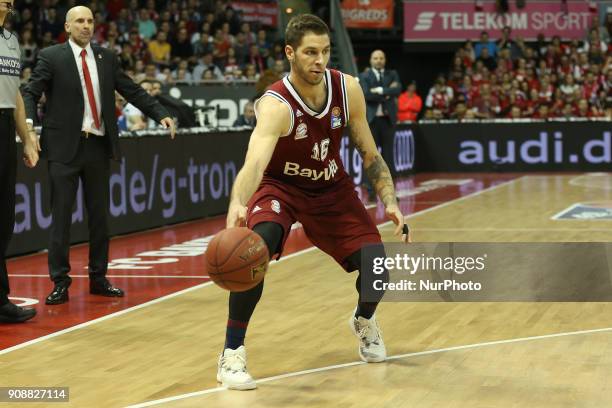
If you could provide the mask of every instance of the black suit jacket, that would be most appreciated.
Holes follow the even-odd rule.
[[[402,89],[399,76],[395,70],[384,70],[382,85],[378,82],[376,74],[371,69],[360,75],[360,83],[364,93],[367,109],[366,113],[368,122],[370,124],[375,117],[378,105],[382,103],[384,112],[388,114],[393,125],[397,120],[397,103],[396,99],[400,94]],[[370,90],[379,86],[383,87],[383,95],[372,93]],[[396,82],[397,86],[391,86],[392,82]]]
[[[36,119],[36,106],[44,91],[46,98],[46,112],[42,122],[41,145],[41,157],[45,157],[52,161],[67,163],[74,159],[79,147],[84,109],[84,104],[87,99],[83,94],[76,61],[68,42],[43,49],[38,55],[37,62],[29,82],[25,87],[23,96],[28,118]],[[122,71],[120,62],[114,51],[91,44],[99,77],[101,101],[101,118],[105,125],[109,156],[118,159],[120,155],[117,120],[115,114],[115,89],[128,101],[157,122],[170,115],[157,101],[136,84]]]

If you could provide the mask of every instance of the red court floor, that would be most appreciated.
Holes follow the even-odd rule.
[[[209,281],[204,270],[203,256],[209,238],[224,227],[225,217],[219,216],[113,238],[110,245],[110,261],[108,278],[116,286],[126,290],[125,298],[107,298],[89,295],[86,265],[88,249],[86,244],[77,245],[71,248],[72,282],[70,289],[70,301],[64,305],[46,306],[43,301],[53,287],[48,275],[46,253],[41,253],[11,259],[8,264],[11,288],[11,297],[16,304],[32,304],[38,311],[37,316],[26,323],[11,325],[0,325],[0,351],[7,348],[124,310]],[[407,215],[469,195],[503,182],[516,178],[516,174],[440,174],[422,174],[398,180],[396,184],[402,212]],[[284,251],[286,255],[311,247],[302,229],[298,227],[293,229]],[[383,205],[368,205],[368,211],[378,224],[386,222]]]

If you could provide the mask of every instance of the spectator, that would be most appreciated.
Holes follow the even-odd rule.
[[[138,31],[140,36],[147,41],[151,39],[156,34],[157,30],[155,23],[151,20],[149,12],[145,9],[141,9],[138,20]]]
[[[497,69],[501,72],[512,72],[514,69],[514,64],[512,59],[510,49],[506,48],[499,51],[495,69],[491,69],[491,68],[487,66],[491,72]]]
[[[19,39],[20,41],[21,55],[22,61],[25,66],[33,66],[36,57],[39,49],[37,45],[32,36],[32,32],[29,28],[25,30],[23,30]]]
[[[478,87],[473,85],[471,77],[468,75],[464,75],[462,84],[458,87],[457,92],[463,95],[466,101],[469,102],[474,99],[475,96],[478,96],[479,92]]]
[[[44,33],[41,42],[41,49],[48,47],[55,44],[55,41],[52,32],[48,31]]]
[[[494,71],[497,67],[497,63],[494,57],[488,54],[490,52],[488,48],[482,48],[479,57],[475,60],[478,61],[476,62],[481,61],[484,66],[490,71]]]
[[[247,41],[247,36],[242,32],[240,32],[236,35],[234,47],[236,54],[236,58],[239,64],[243,64],[246,63],[249,52],[250,47]],[[282,56],[284,57],[284,51]]]
[[[552,102],[553,96],[555,91],[555,87],[551,82],[551,75],[545,75],[540,79],[539,94],[539,99],[541,103],[548,103]]]
[[[140,14],[139,5],[139,0],[129,0],[128,7],[128,17],[129,21],[136,22],[139,18]]]
[[[465,74],[466,66],[464,65],[464,61],[462,57],[463,51],[461,48],[456,54],[453,60],[453,63],[449,72],[459,71]]]
[[[451,119],[455,119],[460,121],[465,119],[468,111],[466,102],[464,101],[458,101],[454,106],[454,107],[450,116]],[[438,115],[434,112],[432,116],[436,116]]]
[[[276,59],[275,61],[274,59],[274,63],[272,66],[274,71],[275,71],[279,78],[282,78],[288,75],[287,67],[284,59]]]
[[[256,70],[255,65],[251,64],[246,64],[245,68],[245,72],[244,74],[246,78],[246,80],[251,81],[258,81],[260,77],[260,75]]]
[[[57,13],[55,8],[49,8],[46,13],[42,13],[44,14],[43,20],[41,24],[41,28],[42,32],[50,32],[52,37],[55,38],[64,30],[63,26],[63,22],[58,18]]]
[[[517,106],[512,106],[511,110],[510,111],[510,118],[513,119],[521,119],[522,117],[521,109]]]
[[[538,77],[541,77],[545,75],[549,75],[552,71],[552,70],[548,65],[545,59],[540,59],[538,63],[538,67],[536,68],[536,72]]]
[[[591,107],[590,109],[589,102],[584,98],[583,98],[578,101],[578,107],[576,112],[577,116],[582,117],[589,118],[598,116],[596,111],[594,111]]]
[[[545,37],[544,33],[538,33],[537,38],[535,46],[536,48],[537,58],[540,59],[544,58],[548,50],[548,44]]]
[[[567,95],[576,93],[576,91],[581,87],[575,83],[574,76],[571,74],[566,74],[564,78],[564,82],[559,88],[563,95]]]
[[[236,120],[233,125],[235,127],[245,126],[254,127],[256,120],[253,102],[247,102],[244,107],[243,114],[239,116]]]
[[[121,8],[116,18],[113,18],[117,26],[119,33],[125,33],[129,32],[132,27],[132,22],[129,17],[128,10],[127,8]]]
[[[31,77],[32,69],[31,67],[26,67],[22,69],[20,77],[20,86],[26,85]]]
[[[247,60],[248,64],[255,66],[256,72],[260,74],[264,72],[266,68],[264,60],[260,53],[260,50],[257,44],[252,44],[249,49],[249,54]]]
[[[612,40],[612,12],[607,11],[609,12],[606,14],[604,24],[602,25],[601,32],[602,40],[608,43],[609,45]]]
[[[147,122],[145,117],[143,113],[137,108],[133,105],[128,103],[123,108],[122,112],[122,116],[125,118],[127,130],[131,131],[142,130],[147,128]],[[146,90],[145,86],[146,82],[140,85]]]
[[[206,33],[203,32],[198,38],[198,41],[193,45],[194,55],[198,58],[202,56],[207,53],[213,53],[214,49],[213,38]]]
[[[129,43],[125,43],[122,48],[119,57],[123,69],[126,70],[134,69],[136,63],[136,59],[133,52],[132,45]]]
[[[251,27],[249,23],[247,22],[243,22],[241,26],[240,32],[244,35],[246,42],[249,46],[252,44],[256,43],[256,38],[255,34],[251,31]]]
[[[93,38],[98,44],[102,44],[105,40],[109,29],[109,25],[107,23],[103,14],[99,11],[94,13],[94,33]]]
[[[240,69],[240,67],[237,63],[235,56],[228,56],[228,59],[225,65],[224,70],[224,77],[226,81],[230,81],[234,79],[234,73]]]
[[[155,40],[149,42],[148,46],[148,50],[151,57],[152,62],[161,66],[164,67],[168,66],[170,63],[172,49],[171,45],[167,41],[167,36],[165,32],[161,31],[157,33]]]
[[[212,80],[223,80],[224,76],[222,71],[217,65],[213,63],[213,57],[212,53],[205,53],[200,59],[199,63],[194,67],[192,76],[194,81],[198,82],[205,79],[204,77],[206,72],[210,70],[211,76],[207,79]]]
[[[463,63],[466,68],[471,68],[473,64],[476,59],[476,57],[473,44],[471,40],[467,40],[464,44],[462,53]]]
[[[157,66],[153,63],[149,63],[144,67],[144,71],[142,75],[137,75],[136,80],[141,81],[139,82],[146,81],[164,81],[165,77],[162,73],[158,72]]]
[[[542,104],[538,106],[537,111],[531,116],[535,119],[548,119],[549,117],[549,108],[547,104]]]
[[[173,59],[173,64],[178,64],[182,60],[186,60],[195,64],[195,60],[193,60],[193,49],[192,45],[189,40],[188,31],[186,28],[181,28],[178,33],[176,38],[171,46],[171,55]]]
[[[232,35],[236,35],[240,30],[240,20],[231,6],[227,6],[225,10],[224,22],[230,23],[229,24],[230,28],[230,32]]]
[[[422,100],[416,91],[416,82],[412,81],[408,86],[405,92],[401,93],[398,98],[398,111],[397,118],[398,122],[415,122],[422,108]]]
[[[494,58],[497,54],[497,46],[494,42],[489,39],[489,35],[487,31],[482,31],[480,37],[480,42],[475,45],[474,48],[475,58],[480,57],[483,49],[488,49],[488,55]]]
[[[217,29],[215,35],[213,45],[214,43],[214,50],[213,52],[215,57],[219,62],[227,58],[228,49],[232,47],[232,44],[229,38],[225,35],[221,29]]]
[[[187,60],[181,60],[178,64],[176,69],[173,71],[172,76],[174,81],[184,83],[191,84],[193,80],[192,74],[189,70],[189,64]]]
[[[155,21],[156,20],[158,20],[160,16],[159,15],[156,9],[156,1],[154,0],[147,0],[146,5],[147,12],[151,19]],[[174,7],[176,2],[170,2],[170,7],[172,7],[174,3]]]
[[[480,87],[480,96],[476,98],[472,103],[471,106],[474,111],[476,118],[484,119],[488,119],[493,118],[499,113],[501,109],[499,99],[491,93],[491,88],[489,84],[483,83]]]
[[[150,87],[147,88],[148,93],[155,98],[163,107],[167,109],[171,116],[176,119],[177,127],[192,127],[196,126],[196,122],[194,109],[181,100],[166,94],[167,95],[162,94],[162,83],[158,81],[149,81]],[[157,127],[157,123],[149,119],[148,128],[152,128]],[[182,70],[183,68],[178,69]]]
[[[496,45],[498,52],[504,50],[508,50],[509,54],[509,58],[513,60],[517,59],[520,55],[521,51],[515,42],[511,38],[511,28],[508,26],[504,26],[502,30],[502,34]]]
[[[260,50],[260,52],[263,52],[263,50],[268,50],[271,48],[271,44],[268,42],[266,30],[262,29],[260,29],[257,33],[256,43],[258,46]]]

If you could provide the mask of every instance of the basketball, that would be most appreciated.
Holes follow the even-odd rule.
[[[216,234],[209,244],[205,254],[208,276],[219,286],[224,289],[235,292],[245,291],[252,288],[262,281],[267,270],[269,261],[269,254],[266,244],[258,234],[245,227],[235,227],[222,230]]]

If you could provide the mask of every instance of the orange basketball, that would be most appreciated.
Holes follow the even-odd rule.
[[[267,270],[269,261],[269,255],[267,247],[263,239],[256,233],[245,227],[235,227],[222,230],[216,234],[209,244],[205,254],[207,271],[210,278],[219,286],[230,291],[237,292],[245,291],[252,288],[262,281]]]

